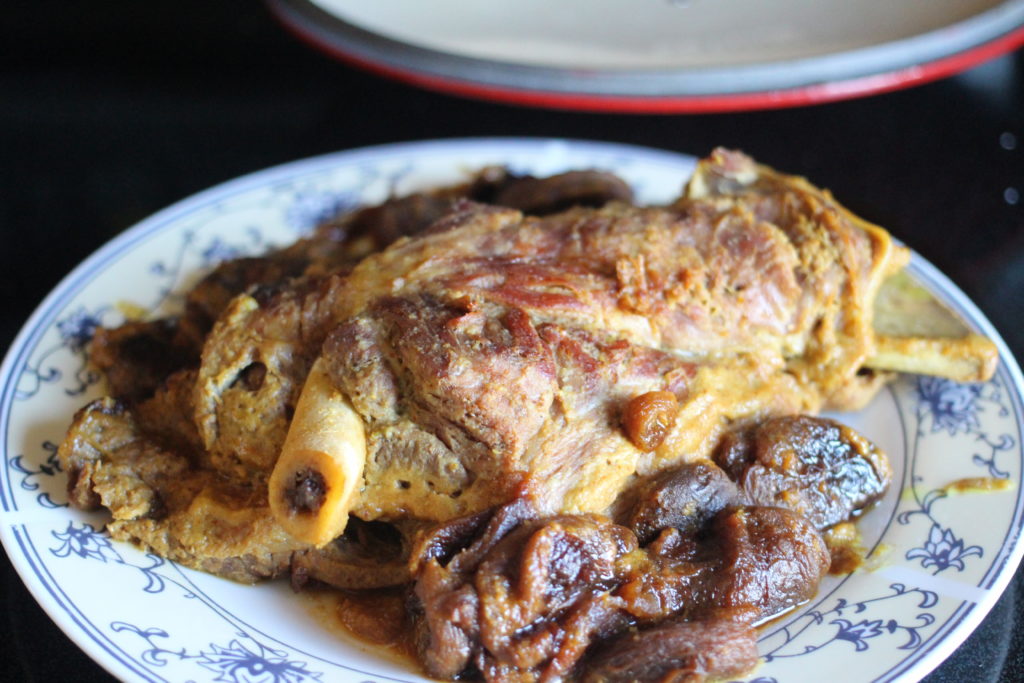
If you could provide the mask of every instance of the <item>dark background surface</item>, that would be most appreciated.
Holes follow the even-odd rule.
[[[695,154],[723,145],[739,148],[776,167],[801,174],[830,189],[853,210],[890,229],[956,281],[994,323],[1019,359],[1024,357],[1024,85],[1024,54],[1017,52],[948,80],[906,91],[842,103],[768,112],[691,116],[632,116],[533,110],[467,100],[421,91],[353,70],[305,47],[281,29],[262,6],[249,2],[104,0],[100,3],[7,3],[0,18],[0,247],[0,350],[4,349],[45,294],[83,258],[126,227],[174,201],[232,177],[296,158],[378,143],[463,136],[561,136],[640,144]],[[0,679],[29,681],[109,681],[106,674],[66,638],[34,603],[5,557],[1,560],[3,620],[0,642]],[[1019,575],[987,619],[958,652],[926,680],[930,682],[1024,680],[1024,629],[1019,622],[1024,596]]]

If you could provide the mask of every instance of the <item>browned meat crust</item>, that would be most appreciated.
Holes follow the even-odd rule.
[[[198,362],[198,350],[179,343],[178,335],[179,326],[176,320],[162,319],[151,322],[129,322],[115,329],[98,328],[89,347],[90,362],[105,376],[111,394],[123,400],[134,401],[143,399],[153,394],[169,375],[180,368]]]
[[[543,219],[508,210],[465,203],[424,233],[364,259],[320,301],[319,310],[340,324],[322,348],[337,381],[367,425],[369,450],[364,473],[365,489],[352,511],[369,519],[407,514],[440,520],[507,499],[524,475],[542,505],[551,510],[603,510],[635,474],[653,472],[681,459],[706,458],[727,424],[863,400],[879,383],[857,375],[873,345],[870,299],[884,277],[902,264],[903,253],[881,230],[854,220],[827,195],[802,182],[758,168],[748,158],[724,154],[707,161],[702,175],[713,176],[725,160],[742,197],[687,199],[671,210],[638,208],[614,203],[601,209],[575,209]],[[618,416],[631,396],[652,391],[676,392],[680,405],[674,424],[652,452],[643,452],[622,439]]]
[[[576,171],[543,178],[513,175],[501,168],[489,168],[482,171],[468,183],[386,200],[379,205],[366,207],[325,222],[309,237],[262,257],[234,259],[221,264],[187,294],[185,314],[175,340],[180,346],[198,351],[211,327],[233,298],[255,286],[275,286],[302,275],[315,277],[347,272],[367,255],[385,248],[402,237],[418,234],[449,212],[455,200],[465,198],[515,208],[533,215],[543,215],[576,205],[599,206],[613,200],[630,201],[632,189],[614,175],[593,171]]]

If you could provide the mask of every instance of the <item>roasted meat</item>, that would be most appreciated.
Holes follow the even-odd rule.
[[[631,480],[682,460],[707,457],[728,425],[776,414],[790,414],[858,404],[880,385],[880,376],[859,374],[872,351],[871,304],[883,279],[904,264],[906,255],[881,229],[854,220],[825,193],[755,166],[748,158],[724,154],[705,162],[704,175],[714,174],[717,163],[732,163],[751,204],[735,199],[683,199],[672,209],[642,208],[613,203],[601,209],[574,209],[541,219],[503,208],[464,203],[422,234],[367,257],[317,301],[317,313],[336,324],[320,350],[334,382],[365,426],[366,454],[360,495],[352,500],[352,513],[369,520],[410,514],[438,520],[486,508],[524,480],[547,511],[603,511]],[[644,451],[622,435],[621,415],[630,398],[650,392],[672,392],[680,403],[656,448]],[[201,373],[220,373],[224,367],[206,352]]]
[[[756,662],[754,625],[810,599],[831,561],[820,532],[857,515],[884,493],[891,476],[884,454],[846,426],[802,414],[860,407],[897,369],[921,369],[963,379],[982,379],[993,372],[993,345],[962,330],[948,336],[874,325],[874,307],[884,281],[905,265],[909,252],[802,179],[779,174],[738,153],[717,150],[698,167],[680,199],[665,207],[634,207],[628,186],[610,174],[577,171],[539,180],[490,167],[462,185],[391,200],[332,219],[297,244],[263,256],[225,262],[188,293],[182,317],[101,330],[91,346],[91,359],[108,377],[114,397],[95,401],[77,415],[59,452],[74,506],[111,510],[110,534],[190,566],[245,582],[289,574],[297,590],[313,582],[350,590],[406,586],[420,660],[431,675],[505,680],[702,680],[741,675]]]
[[[114,515],[106,528],[113,538],[144,545],[149,551],[191,567],[239,581],[253,582],[286,574],[294,551],[307,547],[286,534],[270,513],[264,492],[221,478],[210,470],[195,466],[184,456],[161,445],[158,440],[144,433],[129,408],[112,398],[96,400],[79,411],[59,452],[62,465],[68,474],[70,501],[79,508],[92,509],[102,506]]]

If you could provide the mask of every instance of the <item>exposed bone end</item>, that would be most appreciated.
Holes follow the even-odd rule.
[[[367,453],[364,427],[361,419],[344,396],[331,385],[322,362],[318,360],[311,371],[299,399],[291,425],[280,456],[269,481],[269,501],[272,512],[280,525],[293,537],[318,547],[324,546],[343,532],[348,520],[348,514],[356,495]]]
[[[979,335],[971,334],[961,338],[891,337],[879,336],[876,341],[876,351],[866,363],[870,368],[944,377],[960,382],[981,382],[989,380],[994,373],[998,362],[998,350],[990,340]]]
[[[929,291],[913,279],[909,273],[903,271],[895,274],[885,280],[874,300],[873,325],[876,334],[893,337],[958,338],[967,336],[971,330]]]
[[[865,363],[866,367],[876,370],[885,370],[939,376],[962,382],[982,382],[991,378],[998,364],[998,350],[994,343],[986,338],[971,332],[964,322],[906,273],[902,272],[886,280],[875,300],[873,327],[876,333],[875,351]]]
[[[347,521],[351,495],[347,490],[345,472],[338,464],[332,455],[321,451],[301,450],[292,454],[290,468],[276,467],[270,481],[270,507],[279,524],[293,537],[318,547],[325,545],[343,532]]]
[[[316,514],[326,501],[327,484],[320,471],[309,468],[305,468],[296,472],[286,485],[285,492],[285,499],[295,514]]]

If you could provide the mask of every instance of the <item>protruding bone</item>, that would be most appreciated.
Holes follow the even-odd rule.
[[[332,385],[322,358],[314,363],[302,391],[282,450],[269,481],[269,500],[273,514],[284,529],[297,539],[321,547],[341,534],[347,523],[349,510],[356,495],[367,453],[364,425],[344,395]]]
[[[901,273],[888,279],[882,287],[875,302],[874,327],[876,334],[876,350],[864,365],[873,369],[939,376],[962,382],[988,381],[994,373],[998,362],[998,350],[994,343],[979,335],[971,333],[964,323],[907,274]]]

